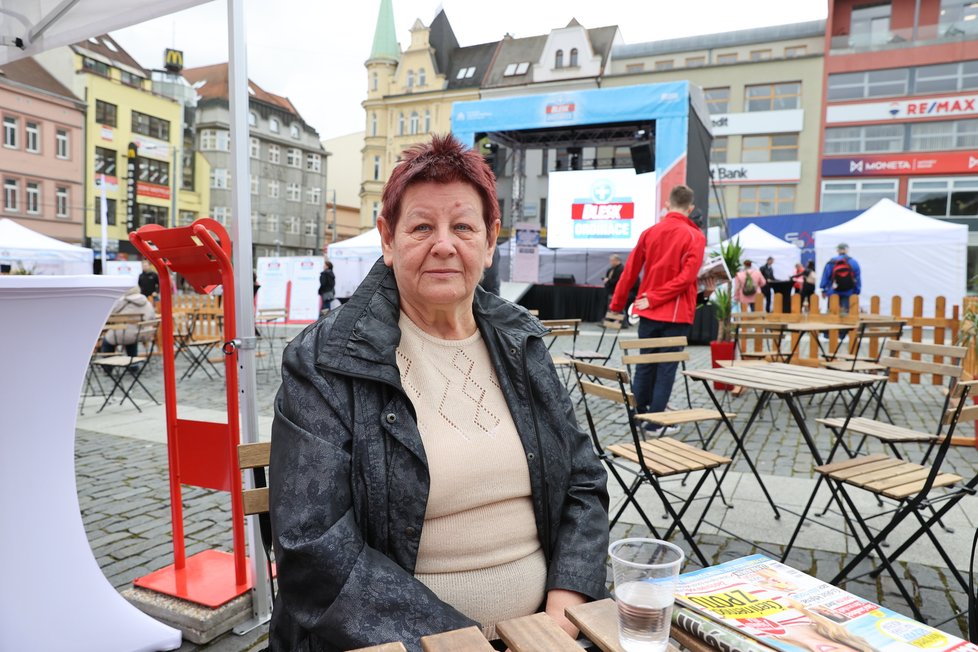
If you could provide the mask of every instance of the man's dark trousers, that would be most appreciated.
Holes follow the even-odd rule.
[[[636,408],[639,413],[652,412],[661,412],[665,410],[671,393],[679,362],[664,362],[639,364],[636,368],[633,381],[633,391],[636,401]],[[639,339],[683,336],[687,336],[692,325],[678,323],[655,321],[640,316],[638,328]],[[663,353],[683,350],[683,347],[668,347],[666,348],[642,349],[641,353]]]

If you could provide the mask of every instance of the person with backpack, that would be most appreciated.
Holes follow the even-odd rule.
[[[752,261],[746,258],[743,262],[743,269],[738,272],[735,276],[735,283],[734,300],[740,303],[742,312],[750,311],[754,311],[756,306],[755,298],[767,282],[761,272],[752,268]]]
[[[834,294],[839,296],[841,314],[849,314],[849,297],[861,294],[861,272],[858,262],[848,255],[848,245],[840,242],[837,246],[837,256],[829,260],[824,268],[820,285],[823,297],[827,299]]]

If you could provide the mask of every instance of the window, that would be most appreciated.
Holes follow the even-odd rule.
[[[107,198],[106,201],[106,224],[110,226],[116,225],[116,216],[117,212],[116,208],[117,204],[115,199]],[[96,217],[96,221],[100,221],[101,217],[101,199],[98,195],[94,201],[94,208],[93,213]]]
[[[95,119],[98,124],[106,126],[117,127],[117,105],[100,100],[96,100],[96,110]]]
[[[708,109],[711,114],[720,114],[727,113],[729,109],[730,89],[728,86],[721,88],[704,89],[704,95]]]
[[[82,61],[83,69],[86,71],[106,77],[109,77],[111,69],[106,63],[92,59],[89,57],[83,57]]]
[[[307,197],[307,203],[311,204],[316,205],[320,204],[322,200],[322,192],[321,188],[315,187],[313,188],[308,188],[306,193]]]
[[[769,186],[741,186],[739,190],[738,217],[751,217],[790,214],[795,212],[795,204],[796,188],[792,185],[773,185]]]
[[[156,224],[166,227],[168,215],[168,207],[164,206],[156,206],[136,203],[136,207],[137,225]],[[226,222],[222,222],[224,225]]]
[[[372,202],[371,216],[372,214],[372,225],[376,226],[379,214],[380,209],[379,202]]]
[[[736,63],[738,59],[738,55],[735,51],[734,53],[729,53],[719,54],[717,57],[717,64],[729,64]]]
[[[789,46],[785,47],[784,54],[785,58],[795,58],[807,55],[807,45],[799,45],[797,46]]]
[[[374,72],[371,76],[371,91],[378,91],[379,82],[378,73]]]
[[[851,15],[850,42],[851,47],[871,47],[887,43],[891,39],[890,23],[891,6],[889,2],[878,4],[853,7]]]
[[[290,126],[290,136],[294,139],[299,139],[301,136],[301,131],[300,126],[296,123],[292,123]]]
[[[230,151],[230,132],[227,130],[216,130],[216,149],[219,151]]]
[[[978,60],[919,67],[915,69],[915,77],[913,88],[914,94],[924,94],[946,92],[953,92],[978,89]]]
[[[300,234],[300,221],[298,217],[294,216],[287,216],[285,220],[285,232],[288,234]]]
[[[6,178],[4,181],[4,207],[7,212],[17,212],[19,208],[18,198],[19,194],[18,182],[16,179]]]
[[[626,68],[625,72],[630,74],[639,73],[644,71],[645,67],[644,63],[634,63],[632,64],[626,64]]]
[[[405,121],[404,114],[400,113],[398,117],[398,135],[404,135],[405,125]]]
[[[302,154],[301,150],[294,148],[287,148],[286,153],[286,164],[291,167],[301,168],[302,164]]]
[[[40,153],[40,129],[38,124],[34,122],[26,122],[25,127],[25,148],[27,152],[36,153]]]
[[[770,60],[772,56],[772,49],[761,49],[759,50],[752,50],[750,53],[750,61],[757,61]]]
[[[165,186],[169,186],[170,181],[169,176],[169,162],[139,157],[137,159],[138,174],[137,181]]]
[[[822,181],[820,209],[822,212],[848,210],[861,210],[869,208],[880,200],[886,198],[897,201],[897,190],[898,180],[851,181]]]
[[[424,68],[420,68],[418,72],[418,85],[422,87],[426,85],[426,72]]]
[[[254,137],[249,137],[249,154],[250,158],[256,159],[260,158],[260,142],[258,138]]]
[[[978,150],[978,119],[920,123],[913,123],[909,124],[910,134],[910,151],[938,151],[958,149]]]
[[[939,30],[940,35],[951,37],[959,37],[965,34],[978,34],[978,5],[972,0],[941,0],[940,7]]]
[[[280,182],[276,180],[269,180],[268,183],[268,198],[276,199],[280,197]]]
[[[908,194],[910,208],[924,215],[947,219],[953,222],[967,224],[970,231],[978,231],[978,179],[971,178],[931,179],[911,179]]]
[[[3,138],[3,146],[9,148],[16,148],[18,139],[17,140],[18,121],[16,118],[9,116],[5,116],[3,120],[3,129],[4,133]]]
[[[188,226],[194,222],[197,218],[197,213],[193,211],[189,211],[181,210],[178,214],[178,226]]]
[[[656,61],[654,65],[654,70],[661,71],[673,69],[674,65],[673,60],[663,60],[659,61]]]
[[[279,216],[275,214],[271,214],[266,217],[265,224],[265,230],[269,232],[276,233],[279,229]]]
[[[687,57],[685,60],[685,66],[688,68],[700,67],[705,66],[706,60],[704,56],[696,56],[694,57]]]
[[[418,133],[419,129],[419,116],[416,111],[412,111],[409,121],[409,126],[410,134],[414,135]]]
[[[305,223],[304,236],[316,236],[318,231],[318,226],[316,220],[307,220]]]
[[[281,160],[280,151],[280,147],[277,145],[268,145],[268,162],[275,164],[279,164]]]
[[[413,70],[408,70],[406,77],[406,87],[411,90],[414,86],[415,79],[415,75]]]
[[[825,136],[824,153],[828,155],[883,152],[899,152],[904,150],[904,139],[905,127],[901,123],[892,125],[873,125],[857,127],[825,128]]]
[[[260,194],[260,184],[258,175],[250,174],[250,192],[252,195],[256,195]]]
[[[320,154],[311,153],[306,155],[306,170],[312,172],[318,173],[321,172],[322,166],[322,158]]]
[[[456,79],[464,79],[473,78],[475,71],[475,67],[470,66],[470,67],[461,68],[456,75]]]
[[[67,187],[59,186],[56,189],[56,216],[62,218],[69,217],[69,192]]]
[[[377,136],[378,121],[376,112],[371,113],[371,124],[370,128],[371,136]]]
[[[200,133],[200,149],[203,151],[212,151],[216,149],[216,130],[204,129]]]
[[[40,213],[40,184],[36,182],[28,182],[26,185],[26,212],[30,214],[36,214]]]
[[[875,97],[903,96],[907,94],[909,78],[909,69],[893,69],[829,75],[828,84],[828,101],[837,101]]]
[[[99,147],[95,147],[95,171],[96,175],[103,174],[107,176],[116,176],[117,154],[115,150]]]
[[[801,86],[800,82],[782,83],[745,86],[745,111],[763,111],[797,109],[800,105]]]
[[[212,217],[224,226],[227,226],[230,220],[230,208],[226,206],[215,206],[212,211]]]
[[[725,135],[721,137],[714,137],[711,148],[710,155],[710,163],[727,163],[727,155],[728,139]]]
[[[431,129],[431,114],[429,109],[426,109],[424,115],[424,133],[430,133]]]
[[[121,72],[121,80],[123,84],[136,88],[141,88],[143,78],[139,76],[123,70]]]
[[[563,67],[563,49],[558,49],[555,54],[555,61],[554,68],[559,69]]]
[[[56,132],[56,157],[60,159],[65,159],[69,158],[69,136],[67,131],[59,128]]]
[[[169,140],[169,133],[170,125],[169,121],[135,111],[132,111],[132,131],[147,136],[153,137],[162,140]]]
[[[228,169],[220,168],[212,168],[210,174],[210,187],[217,189],[227,189],[229,186],[230,175]]]
[[[786,161],[798,161],[798,134],[775,134],[773,135],[765,135],[743,136],[741,161],[746,163],[757,162]]]
[[[269,128],[272,133],[280,133],[280,121],[274,117],[269,119]]]
[[[569,63],[569,67],[578,67],[578,51],[575,47],[570,50]]]
[[[257,114],[254,112],[249,112],[248,123],[250,127],[256,127],[258,120]]]
[[[381,158],[378,154],[373,157],[373,180],[380,180],[381,172]]]
[[[300,184],[293,182],[289,182],[287,185],[287,192],[286,197],[287,201],[301,202],[301,188]]]

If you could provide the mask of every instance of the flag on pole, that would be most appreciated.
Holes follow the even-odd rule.
[[[101,191],[100,198],[100,222],[101,244],[101,257],[103,268],[103,273],[105,273],[107,260],[106,254],[107,244],[107,209],[106,186],[105,175],[101,174],[100,187]]]

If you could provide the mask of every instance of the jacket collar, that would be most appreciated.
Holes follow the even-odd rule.
[[[338,372],[355,376],[375,378],[396,387],[401,387],[395,352],[400,340],[399,319],[399,295],[393,271],[384,264],[383,258],[379,258],[349,301],[334,312],[335,318],[325,342],[317,347],[316,365]],[[549,331],[524,309],[477,287],[473,302],[473,313],[484,338],[488,330],[502,331],[516,340],[522,341],[531,336],[541,336]]]
[[[682,222],[686,225],[697,230],[700,230],[698,226],[686,215],[682,213],[675,211],[670,211],[665,215],[663,219],[676,219]]]

